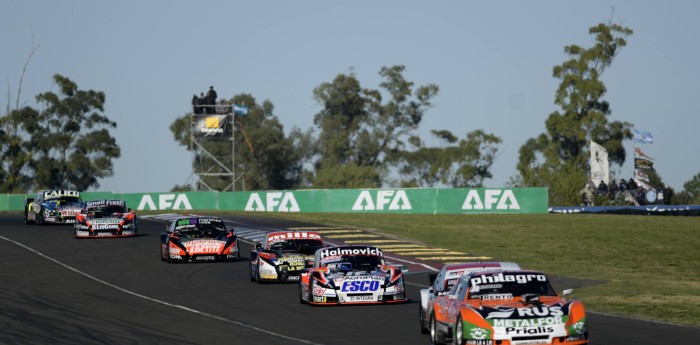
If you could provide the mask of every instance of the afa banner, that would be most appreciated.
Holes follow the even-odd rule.
[[[650,132],[636,129],[633,129],[633,139],[635,142],[648,144],[652,144],[653,142],[653,137],[651,133]]]
[[[193,133],[196,138],[217,139],[228,139],[230,130],[229,117],[228,115],[198,115],[194,124]]]

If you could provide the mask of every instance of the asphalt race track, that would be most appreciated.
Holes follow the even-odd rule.
[[[74,239],[71,226],[50,226],[24,225],[21,214],[2,214],[0,218],[0,269],[0,344],[361,344],[428,344],[428,336],[420,334],[417,321],[419,289],[428,282],[427,272],[414,272],[406,276],[408,295],[412,302],[400,305],[329,307],[314,307],[299,304],[296,284],[256,284],[249,281],[247,261],[226,263],[168,264],[159,260],[159,235],[166,225],[161,221],[141,219],[138,237],[117,239]],[[634,345],[685,343],[700,344],[700,328],[681,326],[589,313],[591,344]],[[273,219],[247,217],[229,219],[252,228],[286,227],[302,225]],[[246,258],[250,250],[250,243],[241,243],[242,254]]]

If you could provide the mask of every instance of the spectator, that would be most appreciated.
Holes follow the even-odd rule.
[[[211,107],[207,108],[210,109],[211,114],[215,113],[214,108],[215,103],[216,105],[217,94],[215,90],[214,91],[213,86],[210,86],[209,90],[206,96],[206,104]]]
[[[666,184],[664,187],[663,196],[663,203],[667,205],[670,205],[672,200],[673,194],[674,194],[672,188],[670,188],[670,186]]]
[[[593,200],[593,195],[595,190],[595,186],[590,178],[584,187],[580,192],[581,196],[581,206],[592,206],[594,205]]]
[[[610,186],[608,195],[609,197],[610,203],[613,204],[615,203],[615,200],[618,195],[618,190],[617,185],[614,180],[612,180]]]
[[[609,191],[608,185],[602,180],[601,180],[598,186],[596,194],[599,195],[603,196],[607,194]]]
[[[638,186],[632,177],[631,177],[627,183],[627,190],[634,194],[635,193],[638,187]]]
[[[201,103],[201,98],[200,98],[195,95],[197,94],[193,95],[192,102],[193,110],[194,114],[202,114],[202,110],[204,110],[200,107]]]
[[[625,197],[627,193],[627,185],[625,180],[624,179],[620,179],[618,184],[617,187],[617,193],[616,198],[620,200],[622,204],[623,202],[624,204]]]

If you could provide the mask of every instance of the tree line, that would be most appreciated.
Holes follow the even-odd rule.
[[[230,141],[202,141],[193,147],[190,137],[192,129],[191,114],[183,114],[169,126],[175,140],[195,155],[191,166],[199,171],[216,171],[218,164],[234,168],[238,177],[233,188],[237,190],[269,190],[323,188],[432,187],[483,187],[485,181],[492,177],[491,169],[503,139],[479,128],[457,135],[446,129],[430,131],[440,145],[428,146],[415,134],[440,91],[437,84],[417,85],[404,78],[405,65],[382,67],[379,72],[382,81],[377,88],[364,87],[353,72],[342,73],[314,88],[312,93],[321,110],[313,116],[313,127],[305,130],[295,127],[287,135],[275,112],[275,107],[270,100],[259,101],[251,94],[243,93],[219,100],[225,104],[245,104],[249,110],[245,116],[236,116],[235,153],[232,158]],[[612,120],[612,107],[604,98],[606,90],[601,78],[627,43],[626,39],[634,33],[631,29],[608,22],[588,29],[595,42],[590,48],[572,44],[563,48],[568,60],[553,68],[553,77],[561,81],[553,99],[557,108],[545,121],[545,132],[527,140],[520,148],[516,170],[506,187],[549,187],[550,204],[569,205],[579,203],[579,191],[587,179],[590,139],[608,149],[611,166],[621,167],[627,157],[623,141],[632,139],[632,123]],[[0,193],[20,193],[43,188],[71,188],[82,190],[99,187],[99,179],[113,175],[113,161],[120,157],[120,148],[108,130],[118,125],[103,114],[105,97],[103,92],[78,89],[76,84],[64,76],[54,75],[59,93],[46,92],[35,96],[40,109],[27,106],[8,106],[0,121]],[[208,189],[223,190],[232,184],[229,176],[203,176],[195,184],[175,185],[172,190]],[[675,203],[700,203],[700,172],[684,185],[684,191],[676,194]],[[661,177],[653,172],[653,183],[662,184]]]

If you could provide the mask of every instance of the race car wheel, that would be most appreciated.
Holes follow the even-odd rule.
[[[298,285],[298,291],[299,303],[302,304],[306,304],[306,302],[303,298],[303,290],[301,280]]]
[[[36,224],[43,225],[44,221],[44,215],[43,217],[44,211],[44,209],[42,208],[40,208],[39,211],[36,216]]]
[[[433,313],[430,316],[430,338],[431,344],[444,344],[444,338],[440,333],[440,332],[437,327],[437,322]]]
[[[166,259],[165,248],[164,250],[162,244],[161,246],[160,253],[161,261],[166,261]]]
[[[458,345],[462,345],[466,344],[466,342],[463,337],[464,333],[462,320],[460,315],[457,319],[455,326],[455,329],[453,337],[453,344]]]
[[[418,306],[419,310],[419,322],[421,333],[422,334],[428,334],[430,333],[430,329],[426,326],[426,316],[421,304],[419,302]]]
[[[256,281],[255,277],[253,273],[252,263],[248,265],[249,267],[249,274],[250,280],[251,282],[255,282]]]

